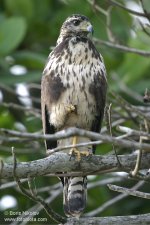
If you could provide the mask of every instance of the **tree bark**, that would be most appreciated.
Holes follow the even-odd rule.
[[[77,159],[65,153],[60,153],[60,152],[51,155],[45,158],[33,161],[27,162],[18,162],[16,168],[15,173],[18,178],[23,178],[39,176],[45,175],[47,174],[53,176],[58,176],[58,172],[59,173],[65,172],[67,174],[59,174],[59,176],[71,174],[72,176],[74,175],[79,176],[77,175],[81,175],[100,174],[115,171],[123,171],[130,172],[134,167],[136,162],[137,154],[122,155],[118,155],[119,159],[122,166],[120,169],[115,155],[91,155],[87,157],[82,157],[78,163]],[[14,166],[13,163],[1,163],[0,168],[0,178],[13,178],[13,170]],[[150,153],[146,153],[142,155],[141,164],[141,169],[149,169],[150,165]]]
[[[145,214],[141,215],[137,215],[123,216],[105,217],[94,217],[75,219],[69,219],[68,218],[67,223],[63,224],[66,225],[143,225],[150,224],[150,214]]]

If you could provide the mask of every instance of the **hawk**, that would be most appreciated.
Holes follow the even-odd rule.
[[[44,134],[52,134],[63,129],[71,127],[76,127],[96,132],[100,132],[101,124],[103,118],[105,103],[107,86],[105,65],[102,57],[95,47],[88,34],[93,32],[93,28],[89,20],[85,15],[73,14],[72,16],[68,17],[62,25],[56,46],[50,54],[44,69],[41,84],[41,97],[42,119]],[[78,217],[80,216],[84,209],[86,204],[86,177],[60,177],[63,185],[63,199],[64,211],[67,216]],[[46,149],[52,149],[58,146],[63,146],[92,141],[86,137],[74,137],[71,137],[57,141],[50,141],[46,140]],[[64,152],[77,154],[77,159],[80,160],[81,154],[86,155],[95,151],[95,146],[87,147],[75,147]]]

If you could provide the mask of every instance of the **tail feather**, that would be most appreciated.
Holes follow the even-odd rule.
[[[85,208],[86,204],[87,186],[87,178],[85,177],[66,177],[64,178],[64,182],[63,199],[64,211],[67,216],[79,217],[83,212]]]

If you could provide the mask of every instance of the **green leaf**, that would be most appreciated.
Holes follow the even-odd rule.
[[[26,33],[26,23],[24,19],[20,17],[14,17],[5,20],[0,23],[0,56],[2,56],[6,55],[10,53],[19,46],[19,45],[22,41]]]

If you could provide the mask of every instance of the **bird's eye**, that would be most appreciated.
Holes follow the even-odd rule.
[[[73,23],[76,27],[77,26],[80,24],[80,21],[78,20],[74,20]]]

